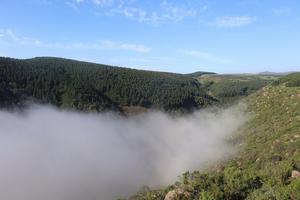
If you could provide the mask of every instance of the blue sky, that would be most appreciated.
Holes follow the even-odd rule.
[[[258,72],[265,71],[300,71],[300,0],[294,0],[180,0],[77,0],[0,0],[0,56],[27,58],[39,56],[50,56],[63,57],[134,68],[185,73],[197,71],[212,71],[220,73]]]

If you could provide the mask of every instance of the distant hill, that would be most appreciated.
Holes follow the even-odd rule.
[[[181,110],[186,111],[200,108],[211,104],[216,100],[208,95],[197,80],[185,75],[179,74],[138,70],[84,62],[60,58],[44,57],[23,60],[19,59],[6,58],[0,57],[0,106],[5,107],[12,105],[21,105],[27,101],[31,101],[39,103],[48,103],[56,106],[86,111],[93,111],[114,110],[122,112],[124,107],[129,111],[131,106],[138,107],[161,109],[169,111],[174,110]]]
[[[258,73],[258,75],[273,76],[284,76],[289,74],[296,73],[292,71],[290,72],[275,72],[266,71]]]
[[[174,184],[161,189],[151,190],[149,188],[142,190],[137,194],[128,199],[133,200],[163,200],[167,194],[177,197],[172,199],[180,199],[187,200],[191,199],[212,200],[265,200],[269,199],[280,200],[296,200],[300,199],[300,73],[294,73],[283,77],[277,81],[252,94],[243,101],[248,105],[247,113],[252,117],[231,139],[232,144],[236,146],[239,150],[238,154],[230,160],[213,167],[205,171],[186,172],[181,177],[180,181]]]
[[[196,72],[191,73],[187,74],[184,74],[191,77],[198,77],[203,75],[212,74],[217,74],[213,72],[198,71]]]
[[[207,74],[196,78],[201,83],[204,88],[206,88],[208,93],[218,99],[222,103],[231,103],[235,100],[239,99],[241,97],[245,97],[278,79],[278,76],[265,75],[243,74],[233,74],[229,75],[229,74],[224,75],[220,74]]]

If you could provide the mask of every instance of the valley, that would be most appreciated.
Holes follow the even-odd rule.
[[[203,200],[268,199],[300,199],[300,181],[300,73],[292,73],[287,75],[269,74],[219,74],[200,72],[190,75],[138,70],[102,65],[59,58],[48,58],[44,57],[24,60],[8,58],[0,58],[0,104],[2,109],[10,111],[31,109],[32,105],[50,105],[60,109],[85,113],[107,113],[111,112],[134,123],[139,117],[149,119],[142,122],[141,128],[146,130],[155,110],[176,118],[167,118],[173,126],[177,126],[176,134],[183,134],[179,123],[185,126],[185,120],[177,117],[191,116],[190,128],[194,126],[198,127],[196,119],[202,115],[197,112],[205,112],[215,108],[221,109],[230,108],[240,104],[244,106],[243,115],[249,119],[230,134],[226,136],[226,142],[222,141],[224,147],[229,145],[237,151],[233,154],[220,149],[224,158],[205,167],[199,165],[199,172],[195,169],[184,172],[183,168],[177,172],[180,177],[174,184],[151,188],[144,185],[136,195],[130,195],[129,200],[156,200],[199,199]],[[198,163],[201,152],[194,154],[191,148],[185,154],[185,158],[189,153],[192,164]],[[183,148],[184,134],[181,139],[170,145],[166,151]],[[204,140],[195,136],[195,144],[203,144]],[[163,134],[172,134],[168,127],[162,128]],[[168,166],[170,170],[182,161],[177,161]],[[199,130],[205,126],[209,127],[209,121],[199,126]],[[162,171],[156,165],[156,170],[160,171],[161,176],[168,175]],[[208,157],[202,162],[211,162],[213,157]],[[156,130],[149,130],[149,135],[160,132]],[[226,126],[225,119],[217,119]],[[156,156],[163,155],[167,152],[161,151]],[[158,135],[159,140],[169,140]],[[205,133],[211,135],[214,128]],[[195,150],[207,150],[195,146]],[[219,111],[213,111],[214,115],[218,116]],[[131,134],[131,129],[127,129],[126,134]],[[164,114],[162,118],[158,115],[156,117],[165,120]],[[179,124],[175,124],[173,120],[178,120]],[[213,142],[211,148],[217,148]],[[120,184],[125,184],[123,178]],[[192,129],[193,134],[198,131]],[[175,150],[177,156],[181,154]],[[141,162],[138,158],[135,162]]]
[[[180,181],[161,190],[150,190],[142,191],[129,199],[190,199],[210,200],[215,199],[300,199],[300,178],[299,174],[300,168],[300,92],[300,73],[294,73],[281,78],[269,85],[245,98],[241,100],[248,105],[247,111],[251,116],[250,120],[233,135],[229,140],[238,147],[239,151],[236,156],[228,161],[219,164],[210,170],[187,172],[181,175]],[[170,198],[164,198],[168,193]]]

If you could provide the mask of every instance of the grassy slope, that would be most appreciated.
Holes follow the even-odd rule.
[[[201,172],[186,173],[182,175],[180,182],[161,190],[151,191],[144,191],[139,193],[130,199],[163,199],[167,192],[175,188],[182,188],[191,194],[190,199],[210,200],[215,199],[261,199],[259,200],[276,199],[280,200],[289,199],[300,199],[300,178],[291,178],[291,174],[292,170],[300,170],[300,87],[296,85],[293,87],[287,87],[290,83],[298,82],[294,80],[300,78],[300,74],[295,74],[288,77],[281,78],[277,85],[270,85],[244,99],[249,104],[248,111],[252,116],[250,120],[241,128],[232,141],[241,149],[235,158],[209,171]]]
[[[290,180],[291,170],[295,169],[299,170],[300,166],[300,87],[286,87],[285,83],[277,86],[270,86],[263,89],[248,99],[249,105],[249,110],[255,113],[253,118],[243,129],[243,133],[241,136],[242,145],[241,152],[236,160],[240,168],[245,170],[249,174],[255,174],[260,177],[263,184],[262,187],[249,196],[249,199],[288,199],[294,197],[294,199],[300,199],[300,180]]]
[[[246,96],[260,89],[273,81],[279,77],[273,76],[258,75],[246,74],[241,74],[223,75],[213,74],[211,75],[204,75],[197,77],[197,80],[208,90],[209,94],[213,96],[221,101],[221,103],[228,103],[238,99],[241,97]]]

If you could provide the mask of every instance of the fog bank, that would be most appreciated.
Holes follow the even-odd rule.
[[[157,186],[170,183],[177,180],[177,176],[188,170],[195,170],[200,169],[217,160],[225,158],[234,152],[233,148],[224,140],[246,120],[242,110],[237,107],[217,111],[198,111],[191,115],[175,118],[160,112],[152,112],[126,118],[110,114],[85,114],[58,110],[50,107],[33,106],[24,113],[11,113],[0,110],[0,199],[7,200],[109,200],[135,193],[143,185]]]

